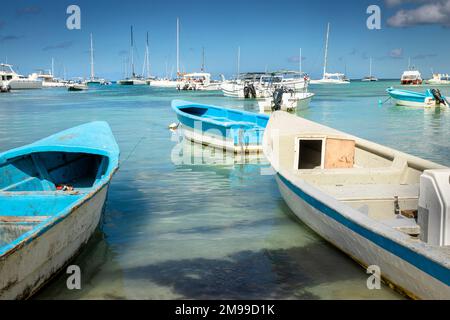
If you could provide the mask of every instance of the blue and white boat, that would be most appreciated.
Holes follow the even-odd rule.
[[[395,104],[403,106],[412,107],[422,107],[420,108],[429,107],[440,107],[438,106],[446,107],[450,106],[447,99],[443,97],[438,89],[429,89],[424,93],[406,90],[396,89],[390,87],[386,91],[395,103]]]
[[[268,115],[263,115],[239,110],[229,109],[221,107],[201,104],[178,100],[172,101],[172,107],[176,113],[186,139],[205,145],[223,149],[235,153],[250,153],[262,151],[262,141],[265,128],[269,119]]]
[[[355,137],[284,112],[274,112],[268,124],[264,136],[264,153],[276,172],[276,179],[283,198],[296,216],[321,236],[362,265],[371,273],[370,288],[377,283],[377,279],[383,279],[401,292],[413,298],[428,299],[450,299],[450,168]]]
[[[104,206],[110,182],[119,165],[119,148],[107,123],[103,122],[92,122],[59,133],[26,146],[0,153],[0,299],[27,299],[48,282],[50,278],[67,264],[87,241],[98,226]]]

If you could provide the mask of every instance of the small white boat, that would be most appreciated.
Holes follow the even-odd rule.
[[[2,63],[0,66],[0,80],[4,81],[8,81],[9,87],[13,90],[39,89],[43,87],[42,80],[35,79],[32,77],[27,77],[17,74],[12,67],[12,65]]]
[[[426,83],[427,84],[436,86],[443,85],[450,85],[450,75],[448,74],[444,74],[434,73],[431,79],[427,80]]]
[[[83,83],[76,83],[68,86],[68,91],[84,91],[89,89],[87,84]]]
[[[346,74],[340,73],[327,73],[328,55],[329,34],[330,32],[330,23],[328,23],[327,27],[326,42],[325,49],[324,64],[323,71],[323,75],[322,79],[316,80],[311,80],[310,83],[313,84],[349,84],[350,82],[345,75]]]
[[[272,114],[266,129],[263,141],[264,153],[277,173],[276,179],[283,198],[295,215],[317,233],[363,266],[377,266],[384,280],[409,297],[424,299],[450,299],[450,168],[367,141],[287,113],[279,111]]]
[[[288,111],[289,112],[297,110],[304,110],[308,108],[311,101],[315,94],[308,92],[296,92],[288,90],[279,89],[274,91],[273,98],[267,98],[262,100],[258,100],[258,102],[260,113],[268,112],[278,110]]]
[[[449,108],[450,104],[446,97],[442,96],[441,92],[437,89],[428,89],[423,93],[413,91],[397,89],[390,87],[386,91],[395,104],[408,107],[425,108],[434,108],[438,107]]]
[[[191,73],[185,74],[177,84],[177,89],[187,91],[192,90],[197,91],[195,90],[206,91],[215,91],[220,90],[221,86],[221,82],[211,80],[211,74],[204,72],[199,72],[197,73]]]
[[[181,83],[179,80],[163,79],[156,79],[150,81],[150,85],[151,87],[164,88],[177,88],[180,84]]]

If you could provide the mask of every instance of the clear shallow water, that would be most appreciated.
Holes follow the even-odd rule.
[[[109,122],[121,149],[121,168],[113,180],[101,228],[74,262],[82,268],[82,291],[66,290],[66,274],[61,274],[36,296],[40,299],[117,299],[206,299],[210,298],[263,299],[359,299],[374,298],[397,299],[401,297],[387,287],[372,292],[366,289],[367,276],[363,269],[307,228],[294,217],[281,198],[273,176],[261,175],[261,168],[268,168],[264,158],[229,159],[220,152],[187,143],[166,128],[177,119],[170,107],[170,100],[177,98],[238,108],[258,112],[257,103],[221,97],[220,93],[179,92],[145,87],[121,87],[111,86],[85,92],[70,93],[62,89],[45,90],[0,94],[0,151],[22,145],[56,132],[88,121],[105,120]],[[387,99],[384,90],[395,83],[374,83],[353,83],[348,86],[312,87],[311,91],[317,94],[308,110],[300,112],[301,116],[351,133],[450,166],[449,112],[411,110],[386,104],[379,106],[378,101]]]

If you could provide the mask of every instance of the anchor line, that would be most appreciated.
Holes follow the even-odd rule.
[[[146,137],[144,136],[142,136],[132,149],[127,157],[123,162],[122,165],[126,163],[134,153],[139,145]]]

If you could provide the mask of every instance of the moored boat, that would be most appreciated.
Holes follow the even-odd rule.
[[[87,84],[83,83],[76,83],[68,86],[68,91],[84,91],[89,89]]]
[[[249,153],[262,151],[262,139],[265,127],[269,118],[268,116],[237,110],[208,105],[204,105],[180,100],[173,100],[172,106],[182,127],[183,133],[186,139],[202,144],[230,151],[236,153]]]
[[[424,82],[423,81],[421,74],[418,70],[407,70],[406,72],[405,70],[401,77],[401,81],[400,81],[402,85],[420,85]]]
[[[258,101],[259,108],[261,113],[269,111],[281,110],[285,111],[304,110],[308,108],[311,101],[315,94],[308,92],[296,92],[292,90],[287,90],[282,88],[274,91],[273,97]]]
[[[450,105],[446,97],[443,97],[438,89],[428,89],[423,93],[413,91],[397,89],[392,88],[388,88],[386,91],[395,104],[403,106],[412,107],[430,108],[431,107],[449,107]]]
[[[264,153],[277,173],[276,179],[284,200],[299,219],[328,241],[365,267],[374,266],[378,267],[384,280],[409,297],[425,299],[450,299],[450,186],[448,182],[450,177],[450,168],[370,142],[284,112],[274,112],[267,126],[264,137]]]
[[[92,122],[59,133],[26,146],[11,150],[0,154],[0,299],[21,299],[30,297],[71,260],[88,240],[98,226],[104,206],[110,181],[118,168],[119,160],[119,149],[108,124],[104,122]]]

